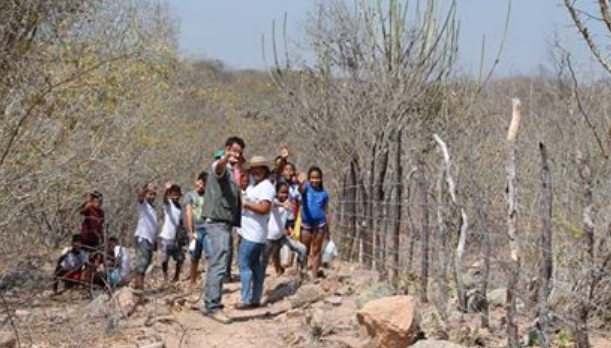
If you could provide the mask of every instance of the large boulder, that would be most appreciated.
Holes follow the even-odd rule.
[[[391,348],[405,348],[416,341],[420,333],[420,314],[416,307],[417,305],[417,299],[411,296],[394,296],[382,298],[368,302],[357,314],[357,319],[360,325],[364,327],[369,335],[380,347]]]
[[[356,302],[358,310],[362,308],[371,301],[382,298],[386,297],[390,297],[396,295],[396,293],[393,287],[386,283],[381,283],[373,286],[362,292],[358,297]]]
[[[457,344],[453,343],[449,341],[439,340],[421,340],[412,345],[408,347],[411,348],[465,348],[467,347]]]

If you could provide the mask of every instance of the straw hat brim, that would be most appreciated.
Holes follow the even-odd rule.
[[[267,160],[261,157],[254,157],[244,165],[244,168],[248,170],[253,168],[260,167],[266,167],[266,168],[271,170],[271,169],[274,165],[272,161]]]

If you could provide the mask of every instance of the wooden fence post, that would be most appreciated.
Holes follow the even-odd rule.
[[[400,250],[400,238],[402,214],[403,184],[403,167],[401,159],[402,151],[402,131],[398,130],[396,139],[395,160],[395,179],[396,187],[394,204],[395,202],[393,229],[393,274],[392,278],[395,286],[399,286]]]
[[[437,213],[438,235],[438,262],[439,272],[438,276],[439,288],[439,300],[438,309],[443,320],[447,319],[448,300],[447,289],[447,237],[447,228],[445,218],[445,208],[444,203],[445,199],[445,186],[446,168],[442,161],[437,182]]]
[[[429,264],[428,247],[429,249],[429,222],[428,199],[428,186],[426,177],[425,164],[424,160],[421,156],[418,160],[419,180],[419,185],[421,196],[421,207],[422,211],[421,222],[421,235],[420,239],[421,245],[421,283],[420,296],[421,302],[426,303],[428,302],[428,286]]]
[[[520,343],[518,338],[517,315],[517,295],[520,272],[520,264],[521,260],[520,251],[520,246],[518,236],[518,203],[517,170],[516,166],[517,156],[516,143],[521,117],[521,101],[515,97],[512,101],[512,117],[510,126],[508,130],[507,143],[507,172],[508,188],[507,201],[508,205],[507,218],[510,253],[509,265],[510,271],[508,282],[507,295],[507,332],[509,348],[520,348]]]
[[[446,143],[435,133],[433,137],[442,152],[443,158],[443,164],[445,175],[445,180],[447,184],[449,194],[454,205],[460,212],[460,228],[458,241],[456,249],[454,267],[454,274],[456,281],[458,297],[458,309],[463,312],[467,312],[467,304],[466,291],[462,275],[462,262],[465,250],[469,227],[469,222],[468,217],[464,208],[461,204],[459,200],[454,179],[451,170],[452,167],[450,154]],[[445,253],[445,227],[439,231],[444,233],[443,243],[440,247]],[[445,272],[445,254],[444,256],[444,264],[441,269]]]

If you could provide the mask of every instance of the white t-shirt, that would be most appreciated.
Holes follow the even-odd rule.
[[[169,202],[164,205],[164,221],[160,235],[161,239],[172,241],[176,239],[177,230],[180,224],[182,209],[175,206],[175,203]]]
[[[137,202],[137,204],[139,215],[138,221],[136,229],[135,236],[148,240],[152,245],[155,241],[156,235],[157,234],[158,222],[157,213],[155,209],[152,205],[145,201],[143,203]]]
[[[270,214],[259,214],[247,209],[242,209],[242,215],[240,235],[247,240],[256,243],[265,243],[268,232],[268,222]],[[246,189],[243,199],[246,202],[257,203],[263,201],[268,201],[272,203],[276,194],[275,189],[269,180],[266,179],[255,186],[253,184]]]
[[[127,280],[129,276],[131,270],[131,266],[129,252],[126,248],[118,245],[114,249],[114,254],[115,258],[120,259],[120,261],[117,267],[118,267],[120,278],[120,282]]]
[[[284,234],[285,226],[289,216],[291,209],[288,209],[282,206],[277,206],[275,202],[271,212],[268,225],[268,240],[277,240],[281,238]]]

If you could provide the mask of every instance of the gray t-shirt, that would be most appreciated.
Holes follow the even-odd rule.
[[[204,199],[204,194],[198,194],[195,190],[191,190],[185,194],[182,205],[186,208],[190,205],[192,209],[193,217],[193,224],[195,229],[199,228],[204,226],[205,220],[202,215],[203,211]]]
[[[235,227],[239,227],[241,223],[241,215],[242,207],[240,195],[240,189],[237,183],[237,178],[235,174],[236,170],[228,165],[220,176],[215,173],[215,169],[218,162],[217,160],[212,166],[212,175],[209,175],[206,185],[205,201],[203,213],[204,217],[209,219],[214,222],[220,222],[227,223]]]

